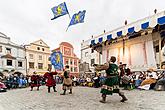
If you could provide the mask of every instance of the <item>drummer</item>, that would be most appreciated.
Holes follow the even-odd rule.
[[[106,103],[106,96],[108,95],[112,95],[114,93],[118,93],[122,98],[121,102],[124,102],[128,100],[125,96],[124,93],[119,90],[119,86],[118,75],[119,77],[118,72],[118,67],[115,63],[116,61],[116,57],[112,56],[111,56],[110,60],[107,64],[100,66],[95,66],[95,70],[99,71],[104,70],[106,70],[106,78],[105,82],[102,87],[101,91],[102,95],[102,100],[100,100],[100,102],[105,103]]]

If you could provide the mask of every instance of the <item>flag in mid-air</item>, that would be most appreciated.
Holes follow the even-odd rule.
[[[53,65],[55,69],[59,70],[63,70],[63,57],[61,52],[53,52],[51,55],[50,59],[51,61],[52,66]]]
[[[82,10],[84,11],[79,11],[79,12],[73,15],[71,20],[69,26],[74,25],[78,23],[83,23],[84,21],[86,10]]]
[[[51,9],[54,15],[54,18],[50,19],[53,20],[59,17],[64,15],[69,14],[67,7],[65,2],[60,4],[59,5],[54,7]]]

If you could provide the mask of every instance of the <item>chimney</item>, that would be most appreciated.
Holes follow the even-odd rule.
[[[157,9],[155,9],[154,11],[155,15],[157,13]]]
[[[125,20],[125,25],[127,25],[127,20]]]

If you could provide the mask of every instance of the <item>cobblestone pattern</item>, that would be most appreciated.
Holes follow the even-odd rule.
[[[9,90],[8,92],[4,93],[0,93],[0,110],[164,110],[165,108],[165,92],[163,91],[144,91],[136,90],[128,91],[124,91],[129,100],[127,102],[123,103],[120,102],[120,97],[116,94],[107,97],[107,103],[103,104],[98,101],[101,99],[100,89],[84,87],[74,87],[73,90],[73,94],[68,94],[64,96],[61,96],[60,93],[62,93],[61,89],[61,85],[57,85],[57,91],[59,92],[54,93],[52,89],[51,93],[47,93],[47,88],[43,85],[40,89],[40,91],[35,90],[30,92],[30,88],[19,89],[13,90]]]

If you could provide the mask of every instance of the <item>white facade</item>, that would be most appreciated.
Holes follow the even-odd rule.
[[[20,46],[10,41],[10,38],[5,35],[6,34],[0,33],[0,70],[2,73],[5,69],[6,70],[10,72],[11,70],[15,72],[19,72],[24,74],[25,76],[26,72],[26,65],[25,54],[25,50],[23,46]]]
[[[81,63],[84,63],[85,62],[89,64],[89,68],[92,72],[94,69],[92,65],[94,64],[98,64],[101,63],[102,59],[102,55],[101,55],[96,51],[94,50],[92,53],[92,49],[89,47],[88,42],[89,41],[84,41],[86,42],[82,42],[81,47]]]

